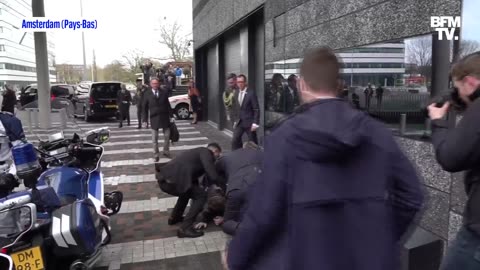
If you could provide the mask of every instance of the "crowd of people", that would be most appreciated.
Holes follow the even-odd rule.
[[[292,114],[277,125],[265,140],[264,150],[256,144],[255,130],[258,124],[258,103],[253,91],[249,93],[245,76],[227,75],[227,88],[223,97],[228,119],[234,122],[235,133],[248,135],[248,141],[242,145],[241,136],[234,136],[231,152],[224,154],[217,143],[184,152],[165,165],[156,164],[156,173],[159,186],[164,192],[179,197],[168,222],[170,225],[181,223],[177,233],[178,237],[200,237],[210,222],[220,227],[231,238],[226,247],[223,258],[225,268],[233,270],[258,269],[299,269],[372,270],[399,269],[401,244],[424,204],[424,191],[415,168],[396,143],[391,132],[382,124],[356,108],[341,96],[340,62],[330,48],[319,48],[307,52],[302,63],[299,77],[289,78],[297,90],[299,105]],[[473,54],[459,61],[452,69],[452,77],[459,96],[468,106],[457,128],[451,129],[445,119],[451,103],[440,104],[435,103],[428,107],[433,127],[433,142],[437,159],[444,170],[452,172],[467,170],[465,181],[468,197],[464,225],[448,251],[441,270],[460,269],[479,269],[480,263],[476,258],[480,242],[478,203],[480,199],[479,178],[480,158],[478,149],[480,129],[477,118],[480,106],[480,54]],[[371,86],[364,93],[371,97],[373,90]],[[190,199],[191,204],[187,214],[182,216]],[[381,100],[381,93],[376,97]]]

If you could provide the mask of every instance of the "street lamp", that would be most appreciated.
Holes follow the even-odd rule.
[[[83,72],[82,77],[83,81],[85,81],[87,76],[86,75],[87,70],[86,65],[86,59],[85,44],[85,40],[84,31],[82,31],[82,39],[83,57]],[[81,18],[83,18],[83,2],[84,1],[80,0],[80,6]]]

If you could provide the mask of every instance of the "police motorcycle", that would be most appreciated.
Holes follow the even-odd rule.
[[[69,100],[56,98],[52,103],[52,111],[50,118],[54,124],[54,129],[50,130],[33,129],[29,124],[28,132],[33,142],[12,146],[12,157],[16,175],[28,190],[11,193],[0,200],[0,211],[14,209],[19,206],[30,205],[35,206],[35,218],[30,219],[33,224],[30,229],[14,234],[7,234],[0,232],[0,242],[3,253],[11,256],[16,270],[67,269],[75,270],[91,269],[100,257],[103,247],[107,245],[111,239],[109,217],[119,212],[123,198],[122,192],[104,193],[103,178],[100,168],[101,161],[104,150],[101,144],[109,140],[109,128],[96,129],[84,133],[73,118],[74,107]],[[35,104],[27,104],[16,114],[23,119],[32,118],[32,108],[36,108]],[[3,223],[19,223],[19,215],[10,214],[4,219],[0,219],[0,229]],[[11,174],[4,174],[2,177],[12,179]],[[12,183],[8,188],[16,186]],[[2,238],[7,244],[3,245]]]

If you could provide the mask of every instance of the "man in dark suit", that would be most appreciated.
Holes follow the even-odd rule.
[[[121,88],[123,88],[118,92],[117,97],[117,101],[119,112],[119,128],[123,128],[123,122],[126,118],[128,126],[130,126],[130,112],[129,112],[131,101],[132,103],[131,93],[126,89],[126,85],[122,84]]]
[[[298,92],[296,84],[297,84],[297,76],[293,74],[289,76],[287,80],[288,84],[284,87],[283,92],[281,96],[280,103],[282,107],[286,110],[284,112],[289,114],[293,113],[294,109],[300,105]]]
[[[202,236],[204,232],[195,231],[193,227],[196,217],[203,209],[206,199],[206,186],[216,183],[220,179],[215,168],[215,160],[221,155],[221,147],[216,143],[212,143],[205,147],[196,148],[184,152],[159,169],[160,165],[156,165],[156,177],[161,190],[168,194],[179,197],[168,221],[169,226],[177,223],[182,222],[177,233],[179,238],[188,237],[193,238]],[[182,217],[190,198],[192,201],[190,208],[185,218]],[[207,176],[210,183],[202,183],[203,175]]]
[[[245,75],[242,74],[237,77],[237,87],[234,98],[234,117],[235,121],[234,126],[234,132],[232,140],[232,150],[234,150],[242,148],[242,137],[245,132],[248,136],[249,140],[258,144],[256,132],[259,126],[260,110],[258,100],[254,90],[247,88],[247,79]]]
[[[168,158],[171,158],[169,150],[170,142],[170,123],[174,121],[173,111],[170,105],[168,89],[165,86],[159,87],[163,79],[153,78],[150,84],[151,88],[145,92],[143,100],[144,118],[144,123],[147,123],[147,118],[150,114],[150,124],[152,131],[152,136],[154,156],[155,161],[158,162],[160,158],[158,145],[159,129],[163,129],[164,139],[163,155]]]
[[[230,235],[234,235],[242,219],[244,210],[248,202],[247,197],[248,199],[249,190],[256,180],[258,175],[261,173],[261,169],[263,162],[263,153],[260,148],[254,142],[246,142],[242,148],[231,152],[219,159],[216,165],[218,174],[227,179],[226,202],[223,218],[222,228],[225,233]]]

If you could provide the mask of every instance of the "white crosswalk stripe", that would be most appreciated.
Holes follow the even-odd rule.
[[[101,166],[102,167],[106,168],[119,167],[127,166],[140,165],[153,165],[155,162],[150,158],[148,159],[130,159],[126,160],[108,161],[102,161]],[[161,158],[158,163],[166,163],[170,161],[172,159],[165,158]]]
[[[139,148],[137,149],[130,149],[112,150],[108,150],[104,151],[104,155],[128,154],[151,153],[153,149],[151,148]],[[171,146],[170,149],[171,151],[175,151],[188,150],[197,148],[202,147],[206,147],[207,143],[203,144],[189,145]]]
[[[127,141],[113,142],[109,142],[102,145],[106,147],[108,146],[125,145],[145,144],[152,144],[152,140],[136,140],[132,141]],[[208,138],[206,137],[194,137],[192,138],[183,138],[182,137],[181,142],[202,141],[208,140]]]
[[[146,132],[150,133],[152,131],[149,129],[145,129],[139,130],[135,128],[136,129],[125,129],[121,128],[123,129],[110,129],[110,133],[112,134],[123,133],[134,133],[132,132],[141,133],[146,133]],[[36,129],[31,131],[34,133],[38,133],[39,134],[46,135],[61,131],[60,130],[60,129],[44,130],[46,129]],[[79,133],[87,131],[91,129],[82,129],[82,130],[71,128],[67,128],[65,129],[61,129],[64,133],[71,132],[79,132]],[[189,127],[180,127],[176,128],[180,131],[189,130],[193,130],[196,128],[192,127],[188,126]]]
[[[123,202],[121,207],[120,214],[129,213],[143,212],[148,211],[156,211],[165,212],[174,207],[178,198],[177,197],[161,198],[154,197],[149,200],[125,201]]]
[[[156,182],[156,179],[154,174],[148,174],[146,175],[124,175],[112,177],[108,177],[104,178],[104,184],[106,185],[110,185],[115,186],[121,184],[143,183],[152,182]]]
[[[153,136],[149,133],[143,133],[145,134],[119,135],[115,134],[110,137],[109,141],[112,141],[118,138],[150,138]],[[185,140],[182,136],[191,135],[197,135],[201,133],[198,131],[187,131],[185,132],[180,132],[180,142]],[[27,135],[27,140],[32,141],[37,140],[37,137],[33,135]],[[65,133],[64,136],[69,137],[73,136],[73,133]],[[161,137],[162,138],[163,138],[163,134],[159,134],[159,141]],[[46,136],[40,136],[42,138]]]

